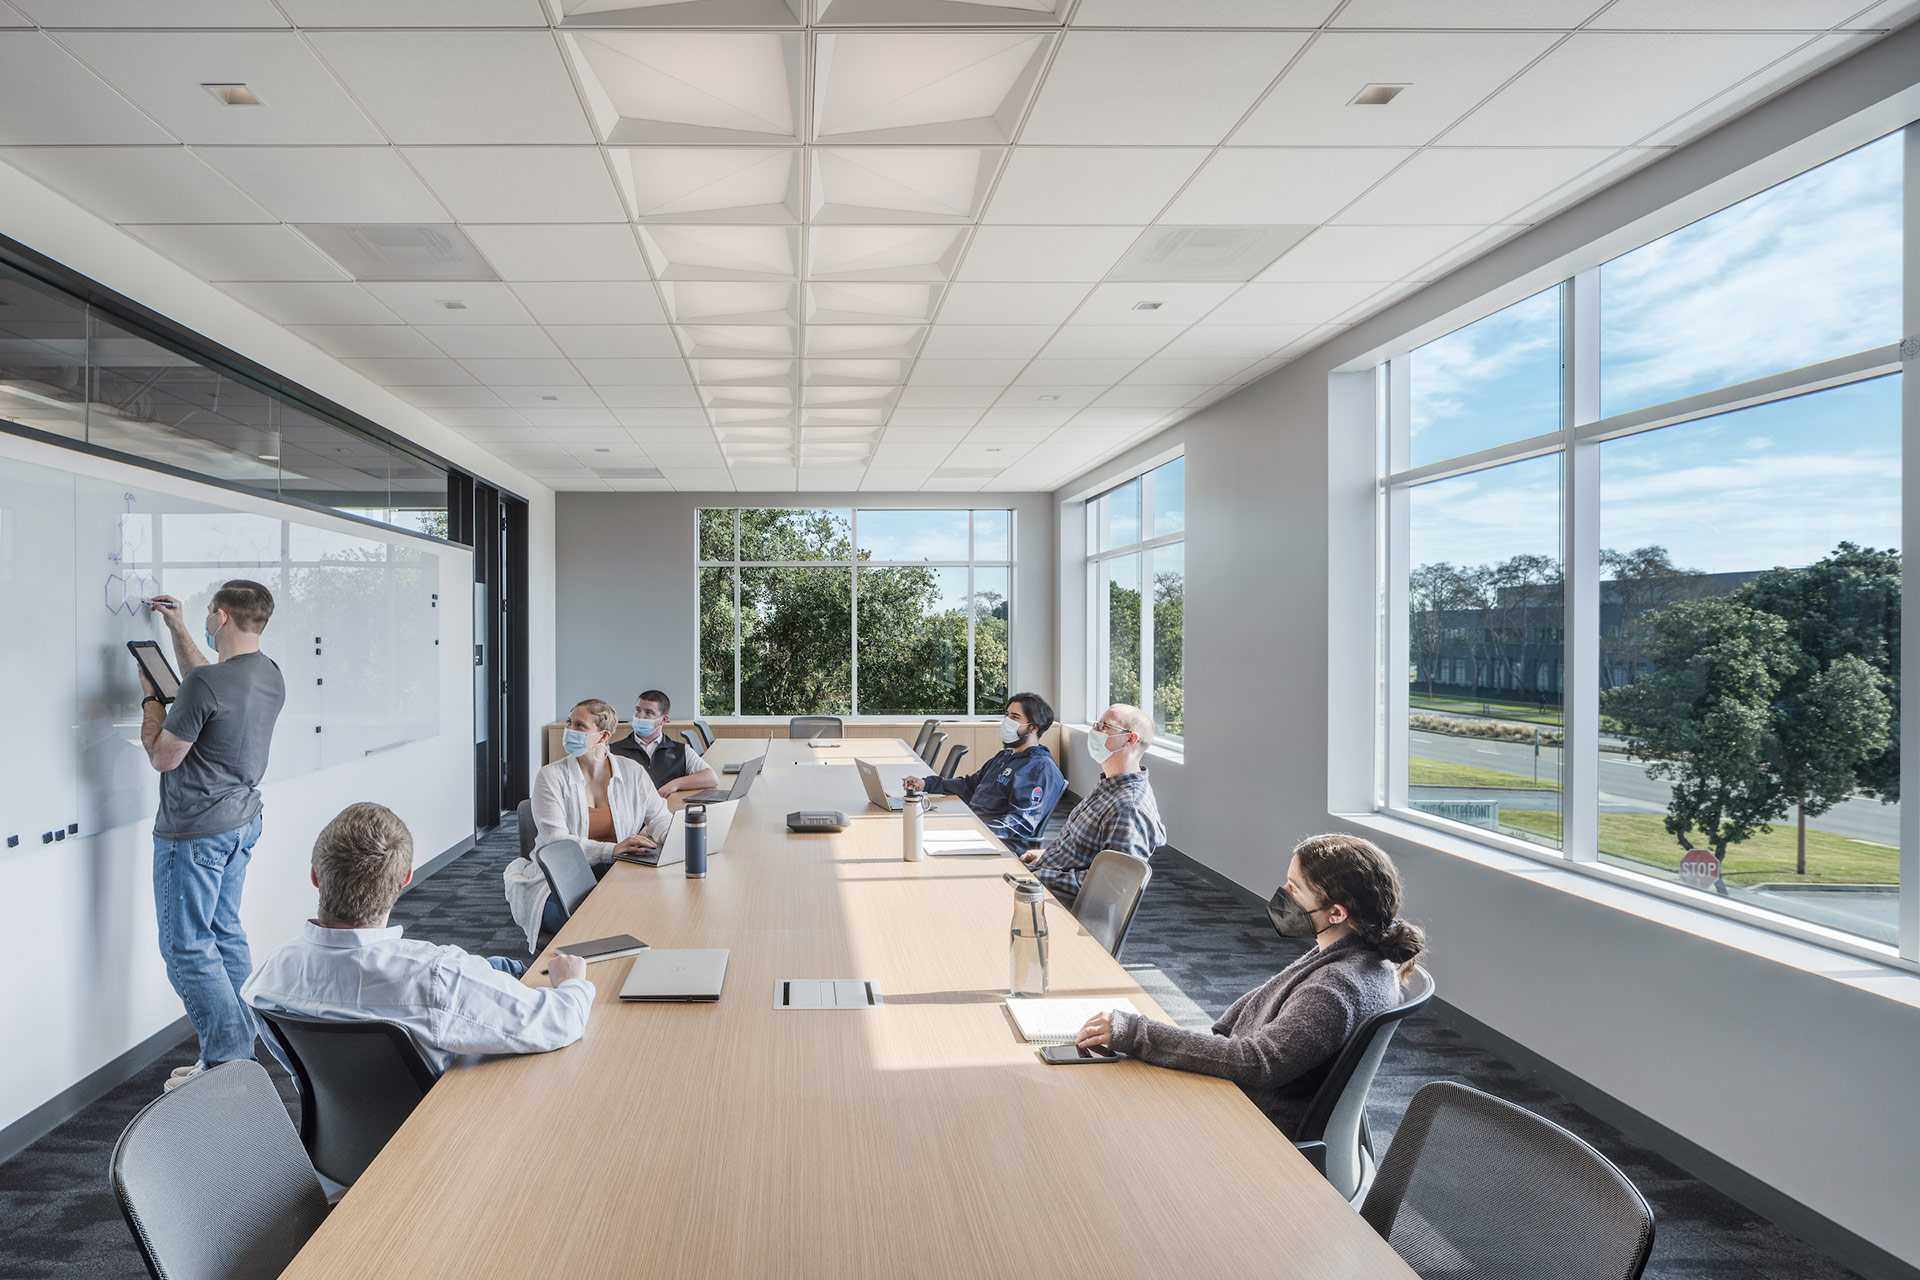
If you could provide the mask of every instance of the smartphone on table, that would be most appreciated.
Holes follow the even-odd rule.
[[[1089,1063],[1116,1062],[1126,1057],[1105,1046],[1082,1047],[1069,1044],[1045,1046],[1041,1052],[1042,1059],[1050,1065],[1071,1065]]]

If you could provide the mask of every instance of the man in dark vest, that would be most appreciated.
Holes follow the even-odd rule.
[[[633,734],[612,744],[610,751],[634,759],[644,767],[663,799],[679,791],[699,791],[720,786],[718,773],[689,745],[667,739],[665,732],[670,710],[669,698],[664,692],[649,689],[638,696],[632,721]]]

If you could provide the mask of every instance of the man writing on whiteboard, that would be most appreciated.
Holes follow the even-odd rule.
[[[159,941],[169,978],[181,999],[199,1041],[199,1062],[177,1071],[166,1089],[223,1062],[253,1057],[257,1023],[240,993],[253,967],[239,912],[246,868],[262,827],[258,782],[265,771],[275,722],[286,698],[279,666],[259,651],[260,635],[275,606],[269,590],[255,581],[231,580],[214,592],[205,618],[205,637],[217,658],[210,662],[187,632],[179,600],[162,594],[151,599],[170,632],[182,684],[170,709],[163,704],[143,670],[142,744],[160,777],[160,803],[154,826],[154,888]]]

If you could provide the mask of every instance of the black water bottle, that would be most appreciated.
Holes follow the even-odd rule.
[[[707,870],[707,818],[705,805],[688,805],[683,813],[685,848],[685,868],[687,878],[705,878]]]

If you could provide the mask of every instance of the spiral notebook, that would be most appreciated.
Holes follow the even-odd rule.
[[[1099,998],[1067,998],[1011,999],[1003,1002],[1023,1037],[1028,1043],[1049,1044],[1074,1043],[1081,1027],[1094,1015],[1116,1009],[1138,1015],[1139,1011],[1128,998],[1103,997]]]

